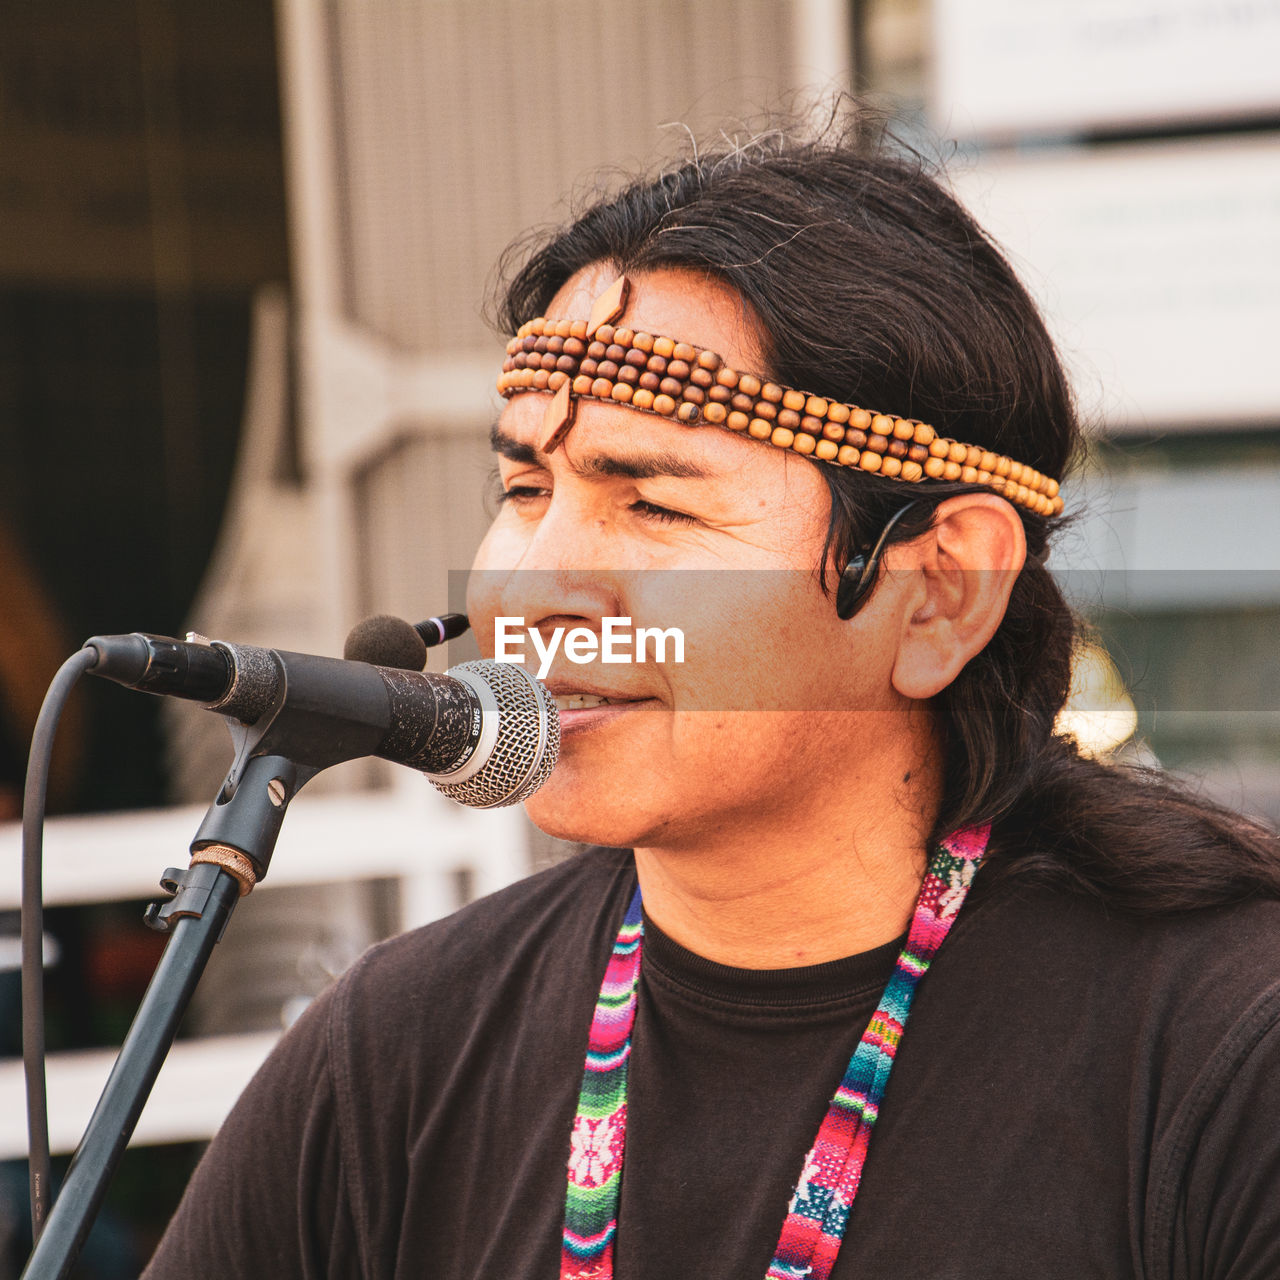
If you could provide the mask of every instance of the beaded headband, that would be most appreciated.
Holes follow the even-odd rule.
[[[939,436],[929,424],[880,413],[799,391],[729,368],[715,352],[614,324],[625,308],[629,283],[624,275],[596,300],[589,321],[531,319],[509,340],[497,390],[505,398],[527,391],[553,392],[540,439],[542,452],[554,452],[573,424],[577,398],[587,396],[673,419],[688,426],[711,424],[747,434],[772,446],[909,483],[930,479],[983,485],[1041,516],[1055,516],[1064,508],[1057,481],[1004,455]]]

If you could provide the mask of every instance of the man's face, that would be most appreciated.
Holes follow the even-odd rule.
[[[691,427],[622,406],[583,398],[566,441],[549,456],[536,449],[550,396],[531,392],[508,400],[495,433],[505,500],[474,562],[467,607],[483,654],[494,655],[495,617],[517,617],[549,639],[556,627],[601,630],[605,617],[630,617],[633,627],[683,628],[685,660],[643,663],[578,665],[560,649],[544,681],[561,702],[562,751],[551,780],[526,804],[533,821],[556,836],[610,845],[679,846],[785,816],[828,787],[857,787],[885,734],[895,732],[911,704],[890,686],[898,622],[891,608],[875,598],[852,622],[841,622],[818,580],[830,501],[816,464],[716,426]],[[717,351],[732,368],[755,372],[765,367],[751,317],[732,290],[690,272],[661,270],[634,276],[624,324]],[[616,273],[598,266],[571,278],[547,309],[548,318],[583,319]],[[526,637],[526,662],[537,660]]]

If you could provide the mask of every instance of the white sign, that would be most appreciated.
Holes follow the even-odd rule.
[[[933,0],[935,80],[931,107],[934,126],[951,137],[994,137],[1043,132],[1073,132],[1105,126],[1227,118],[1280,110],[1280,0],[1016,0]]]
[[[1280,134],[1238,139],[1047,151],[1036,154],[985,158],[951,172],[955,191],[1002,247],[1041,306],[1069,369],[1084,413],[1115,430],[1248,424],[1280,420]]]

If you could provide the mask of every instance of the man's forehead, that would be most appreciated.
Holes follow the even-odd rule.
[[[765,372],[760,337],[760,326],[750,307],[734,289],[712,275],[686,268],[662,267],[629,274],[625,306],[616,322],[635,330],[675,336],[692,345],[717,351],[727,363],[743,371]],[[547,319],[587,320],[596,302],[616,279],[617,269],[610,264],[595,263],[572,276],[547,306]]]

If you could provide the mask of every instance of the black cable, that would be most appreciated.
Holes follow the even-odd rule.
[[[47,691],[32,735],[23,805],[22,899],[21,903],[23,1051],[27,1104],[30,1195],[33,1238],[38,1240],[50,1207],[50,1154],[45,1069],[45,1040],[43,963],[43,899],[42,876],[43,830],[52,748],[57,726],[70,692],[83,673],[98,662],[97,650],[86,647],[67,659],[56,674]]]

